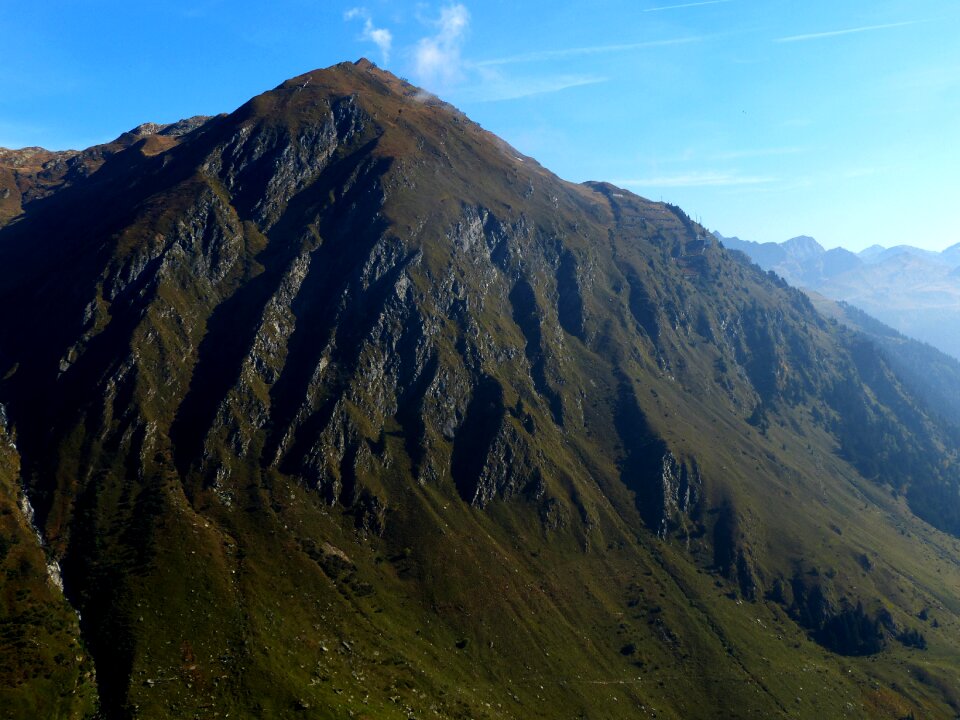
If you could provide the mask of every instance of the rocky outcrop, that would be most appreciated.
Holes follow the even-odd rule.
[[[703,480],[696,460],[678,460],[665,442],[654,433],[644,416],[632,387],[622,381],[619,394],[618,407],[615,417],[616,425],[624,450],[624,456],[621,462],[621,479],[635,494],[636,506],[647,527],[662,539],[675,533],[686,539],[698,532],[703,496]]]
[[[225,142],[214,149],[204,163],[203,170],[217,179],[233,197],[233,202],[243,217],[253,218],[264,233],[276,222],[292,197],[314,181],[329,162],[334,152],[363,132],[366,120],[355,99],[349,96],[330,101],[325,116],[296,129],[267,122],[241,124]],[[282,104],[288,98],[278,98]]]
[[[671,530],[678,530],[686,535],[690,535],[690,526],[698,513],[703,491],[703,482],[698,465],[695,460],[679,462],[671,451],[667,451],[662,457],[662,469],[659,480],[658,494],[661,499],[661,520],[658,532],[664,538]]]
[[[909,642],[918,637],[919,633],[901,632],[888,610],[882,609],[874,613],[867,612],[862,601],[851,601],[848,597],[839,596],[832,584],[830,577],[824,577],[814,568],[804,574],[798,573],[788,580],[779,578],[774,581],[768,594],[769,598],[781,604],[797,622],[809,631],[811,637],[822,646],[838,654],[851,656],[872,655],[881,652],[891,639],[903,637]]]

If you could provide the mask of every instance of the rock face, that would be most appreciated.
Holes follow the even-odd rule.
[[[904,633],[915,624],[913,602],[935,602],[957,571],[924,574],[909,602],[888,585],[904,558],[937,550],[953,558],[943,537],[891,496],[891,487],[941,531],[960,533],[960,472],[948,448],[954,430],[929,416],[885,365],[816,313],[805,296],[729,254],[684,212],[602,183],[566,184],[439,101],[364,61],[296,77],[226,116],[162,128],[141,126],[88,177],[60,185],[0,231],[0,303],[22,309],[0,328],[0,396],[16,434],[23,477],[48,552],[63,568],[64,591],[82,616],[81,639],[96,662],[101,715],[113,718],[221,713],[284,717],[322,706],[338,716],[557,717],[580,713],[632,718],[641,706],[684,718],[744,713],[784,718],[806,676],[795,669],[823,653],[814,644],[873,623],[873,608],[842,615],[858,601],[889,605]],[[825,554],[822,529],[843,526],[826,562],[836,569],[837,625],[784,620],[792,602],[767,591],[805,555]],[[875,706],[861,691],[882,674],[829,660],[824,680],[830,709]],[[957,668],[947,663],[924,689],[889,693],[908,710],[941,712]],[[894,552],[865,581],[853,576],[866,545],[887,542]],[[730,597],[757,612],[757,624],[730,620]],[[788,658],[767,681],[770,656]]]

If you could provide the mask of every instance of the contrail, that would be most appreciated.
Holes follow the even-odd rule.
[[[902,22],[865,26],[840,30],[790,36],[776,39],[775,42],[783,43],[804,41],[832,37],[890,28],[907,26],[920,23],[925,21],[918,20]]]
[[[644,9],[644,12],[648,12],[668,10],[686,8],[731,2],[734,0],[705,0],[698,2],[688,3],[668,6],[664,6]]]
[[[704,38],[701,37],[679,38],[624,44],[570,48],[555,50],[536,51],[519,55],[476,62],[474,65],[479,67],[501,65],[586,55],[625,52],[635,50],[699,42]],[[714,2],[727,1],[731,0],[711,0]]]

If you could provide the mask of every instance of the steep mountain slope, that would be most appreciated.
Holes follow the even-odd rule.
[[[727,248],[743,251],[765,270],[772,270],[795,286],[807,288],[835,300],[851,304],[907,335],[932,345],[960,360],[960,251],[954,246],[938,253],[904,245],[888,248],[873,246],[856,255],[841,248],[825,250],[810,237],[795,238],[782,243],[757,243],[715,234]]]
[[[932,412],[940,415],[942,421],[960,425],[960,362],[929,345],[911,339],[846,303],[832,301],[813,292],[810,299],[821,314],[837,320],[858,331],[868,338],[909,388],[911,393],[923,401]]]
[[[607,184],[566,184],[439,101],[363,61],[302,75],[199,127],[160,153],[136,144],[107,158],[97,172],[57,191],[0,230],[0,301],[18,309],[0,328],[0,397],[16,435],[21,477],[50,557],[61,564],[65,596],[81,614],[78,640],[92,656],[103,717],[597,717],[946,717],[960,711],[960,658],[954,641],[960,618],[960,479],[952,430],[927,414],[880,356],[817,313],[804,295],[727,252],[677,208],[645,200]],[[21,689],[48,703],[83,671],[68,665],[65,679],[36,678]]]
[[[78,618],[63,597],[57,566],[48,562],[35,530],[31,525],[32,511],[19,486],[19,461],[16,446],[10,436],[5,415],[0,411],[0,570],[3,578],[0,584],[0,679],[0,711],[3,717],[54,717],[75,718],[87,716],[95,709],[96,692],[92,675],[92,664],[80,644]]]
[[[900,254],[880,263],[869,265],[860,273],[838,276],[820,286],[822,292],[833,298],[845,300],[903,333],[932,345],[960,360],[960,278],[953,274],[953,268],[924,260],[908,254]]]

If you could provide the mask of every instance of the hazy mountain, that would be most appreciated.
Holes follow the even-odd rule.
[[[887,248],[873,246],[859,255],[870,264],[881,263],[892,260],[905,257],[918,259],[932,263],[945,265],[953,267],[953,253],[951,248],[942,252],[931,251],[907,245],[900,245]]]
[[[856,254],[862,259],[868,262],[884,252],[886,248],[878,244],[874,244]]]
[[[922,400],[931,411],[939,415],[942,421],[960,426],[960,361],[927,344],[907,337],[858,309],[844,302],[834,302],[817,293],[811,293],[811,301],[821,313],[854,329],[870,339],[904,383],[908,385],[912,393]]]
[[[803,294],[730,252],[680,210],[603,183],[568,184],[421,90],[362,61],[301,75],[159,148],[147,137],[111,154],[95,169],[26,204],[0,232],[0,300],[10,311],[0,330],[2,596],[0,706],[16,717],[144,717],[521,718],[948,717],[960,711],[956,634],[960,617],[960,474],[957,429],[933,412],[864,334],[824,318]],[[790,248],[811,255],[815,244],[803,239]]]
[[[940,253],[933,252],[905,245],[888,248],[873,246],[857,254],[838,248],[827,251],[809,238],[797,238],[781,243],[756,243],[735,238],[727,238],[715,233],[726,247],[744,252],[764,269],[772,270],[792,284],[815,291],[833,299],[850,303],[905,334],[934,346],[956,358],[960,358],[960,248],[955,245]]]

